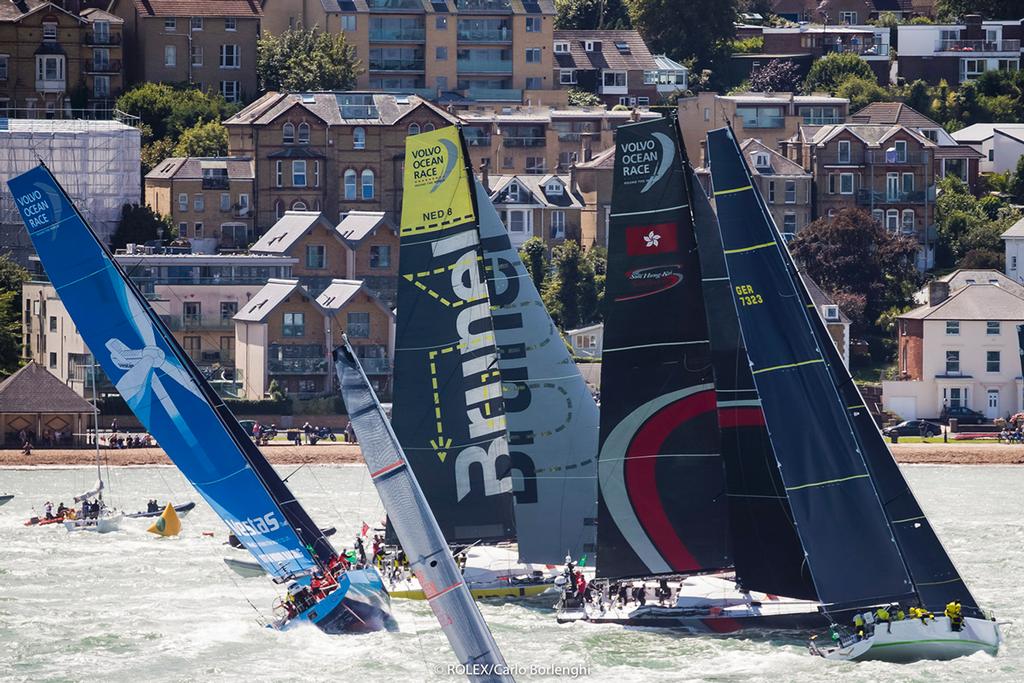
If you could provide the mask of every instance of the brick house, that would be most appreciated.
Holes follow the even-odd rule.
[[[636,30],[556,30],[553,37],[554,67],[553,81],[566,88],[574,87],[596,94],[605,105],[643,106],[658,102],[661,94],[658,89],[660,66]],[[685,90],[685,84],[680,89]]]
[[[534,236],[542,237],[549,250],[568,239],[579,241],[583,200],[572,188],[570,176],[548,175],[523,175],[484,177],[483,182],[487,187],[492,201],[507,228],[513,247],[517,248],[525,241]]]

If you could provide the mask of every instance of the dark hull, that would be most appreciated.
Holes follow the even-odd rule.
[[[339,588],[295,618],[278,626],[283,629],[304,621],[312,623],[327,634],[364,633],[383,630],[398,631],[397,623],[391,613],[390,598],[378,573],[373,569],[351,570],[342,576]]]
[[[130,513],[125,515],[126,518],[153,518],[161,516],[165,508],[161,508],[160,510],[149,512],[142,512]],[[182,516],[193,509],[196,505],[195,502],[187,502],[189,503],[174,506],[175,512]]]

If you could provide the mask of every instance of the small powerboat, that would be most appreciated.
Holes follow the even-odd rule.
[[[159,509],[151,511],[141,511],[133,513],[128,513],[124,515],[127,518],[153,518],[158,517],[164,512],[164,506],[160,506]],[[179,517],[183,517],[195,507],[195,502],[190,501],[184,504],[176,505],[173,508]]]

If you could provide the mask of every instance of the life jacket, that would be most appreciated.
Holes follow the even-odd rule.
[[[853,622],[855,626],[859,627],[863,626],[865,622],[864,621],[863,617],[859,614],[858,614],[854,616]]]
[[[889,612],[884,608],[878,608],[875,615],[877,620],[884,621],[888,621],[890,618]]]

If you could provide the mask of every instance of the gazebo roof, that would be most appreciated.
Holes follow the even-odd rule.
[[[5,380],[0,385],[0,413],[52,413],[63,414],[92,413],[93,406],[38,363],[30,362]]]

